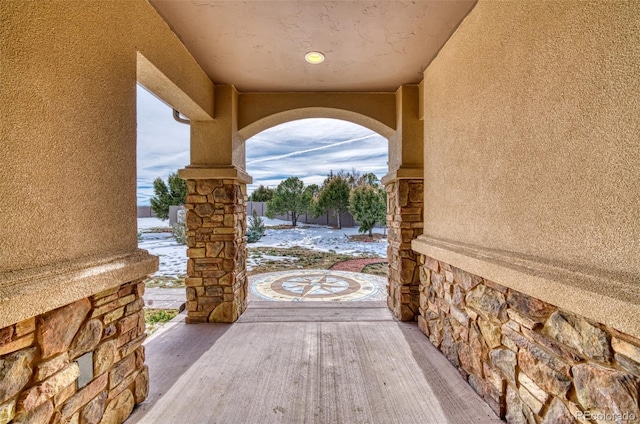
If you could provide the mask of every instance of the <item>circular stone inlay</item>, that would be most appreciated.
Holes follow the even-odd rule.
[[[262,299],[286,301],[354,301],[366,299],[378,293],[381,286],[377,281],[378,277],[372,275],[349,272],[322,270],[298,270],[294,271],[277,272],[257,276],[251,285],[251,291]]]

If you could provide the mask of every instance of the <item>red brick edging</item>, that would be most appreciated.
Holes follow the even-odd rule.
[[[354,272],[361,272],[364,267],[371,264],[385,263],[389,262],[384,258],[370,258],[366,259],[357,259],[349,260],[338,262],[332,265],[329,269],[334,270]]]

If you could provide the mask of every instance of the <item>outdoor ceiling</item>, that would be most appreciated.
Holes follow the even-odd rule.
[[[234,85],[241,91],[393,91],[403,84],[420,82],[424,70],[475,4],[475,0],[355,1],[264,1],[150,0],[214,83]],[[327,59],[319,65],[308,64],[303,57],[312,49],[324,53]]]

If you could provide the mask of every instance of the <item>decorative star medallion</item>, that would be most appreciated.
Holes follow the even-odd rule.
[[[251,291],[263,299],[274,300],[297,301],[323,301],[362,300],[379,292],[380,285],[377,281],[377,277],[365,274],[338,271],[316,270],[301,270],[267,274],[256,279],[251,286]]]
[[[314,294],[319,295],[324,295],[333,294],[349,289],[350,283],[341,278],[329,277],[325,274],[318,276],[316,275],[312,276],[294,277],[282,282],[281,285],[282,289],[295,293],[299,293],[301,297]]]

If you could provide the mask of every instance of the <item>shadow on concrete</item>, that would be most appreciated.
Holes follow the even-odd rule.
[[[151,380],[149,398],[137,408],[126,422],[143,424],[172,423],[339,423],[500,423],[498,419],[441,353],[434,348],[414,323],[398,323],[383,302],[360,302],[296,304],[292,302],[255,302],[235,324],[186,325],[183,321],[174,321],[146,343]]]
[[[148,340],[145,344],[146,362],[149,368],[150,379],[148,396],[146,400],[135,408],[131,416],[127,419],[126,423],[135,423],[141,420],[162,398],[191,366],[196,366],[200,357],[212,348],[221,337],[231,328],[233,324],[184,324],[186,314],[182,313],[168,323]]]
[[[417,365],[421,370],[425,378],[431,387],[449,422],[454,423],[498,423],[502,422],[484,401],[469,385],[457,370],[437,348],[433,346],[427,337],[419,329],[416,322],[397,322],[398,326],[410,348]]]

